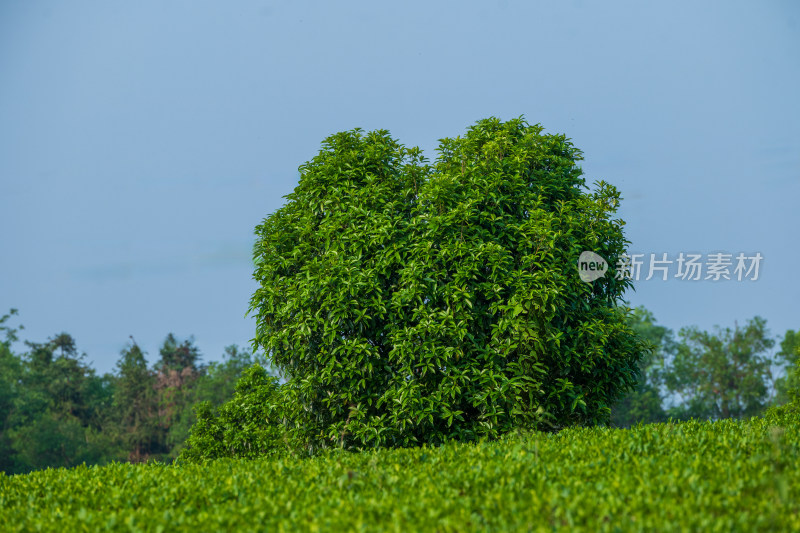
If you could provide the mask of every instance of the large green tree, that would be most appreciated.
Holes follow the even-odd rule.
[[[303,435],[308,447],[406,445],[499,435],[519,426],[586,424],[608,421],[612,404],[636,382],[637,364],[645,346],[628,325],[621,297],[632,281],[615,277],[613,267],[626,248],[622,221],[613,217],[620,197],[614,187],[601,181],[589,192],[578,165],[582,153],[563,135],[544,134],[542,128],[519,119],[503,122],[495,118],[479,121],[462,137],[441,140],[437,164],[429,166],[417,148],[404,148],[384,130],[363,134],[359,129],[330,136],[317,156],[300,168],[302,178],[286,204],[257,227],[255,278],[261,283],[250,303],[257,320],[256,341],[288,380],[283,390],[293,399],[287,425]],[[584,250],[596,251],[612,265],[608,275],[589,284],[581,280],[575,263]]]

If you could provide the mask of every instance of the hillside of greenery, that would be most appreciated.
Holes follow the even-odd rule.
[[[796,466],[800,460],[800,409],[790,405],[747,420],[695,421],[641,425],[629,429],[571,428],[555,433],[516,433],[495,441],[356,453],[334,451],[309,459],[223,459],[201,464],[122,464],[45,470],[17,476],[0,476],[0,523],[6,531],[65,530],[160,531],[496,531],[791,531],[800,530],[800,478]]]

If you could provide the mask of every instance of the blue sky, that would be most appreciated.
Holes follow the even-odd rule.
[[[775,335],[800,327],[800,245],[796,236],[800,221],[800,4],[793,2],[424,2],[260,2],[242,1],[33,2],[8,0],[0,5],[0,311],[18,307],[25,338],[39,342],[62,331],[70,332],[98,371],[111,371],[130,334],[154,359],[166,334],[193,335],[207,362],[219,358],[226,344],[247,344],[254,334],[254,321],[245,316],[254,285],[250,255],[255,225],[281,205],[298,182],[297,167],[315,155],[326,135],[356,127],[388,130],[406,146],[420,146],[432,160],[439,138],[459,135],[481,117],[524,117],[554,133],[565,133],[584,152],[586,181],[606,180],[622,190],[621,210],[633,253],[762,253],[758,281],[639,280],[629,301],[647,306],[666,327],[731,325],[761,314]]]

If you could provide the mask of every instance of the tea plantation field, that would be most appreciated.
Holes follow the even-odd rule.
[[[217,531],[240,530],[293,531],[754,531],[800,531],[800,425],[796,412],[784,412],[746,421],[692,422],[640,426],[629,430],[601,428],[571,428],[555,434],[536,433],[518,434],[499,441],[428,448],[352,453],[334,453],[312,459],[222,460],[204,465],[134,465],[124,464],[41,471],[19,476],[0,475],[0,531]]]

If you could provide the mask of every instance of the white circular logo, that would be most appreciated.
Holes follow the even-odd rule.
[[[582,281],[589,283],[604,276],[608,269],[608,264],[601,256],[591,251],[583,251],[578,260],[578,268],[580,277]]]

